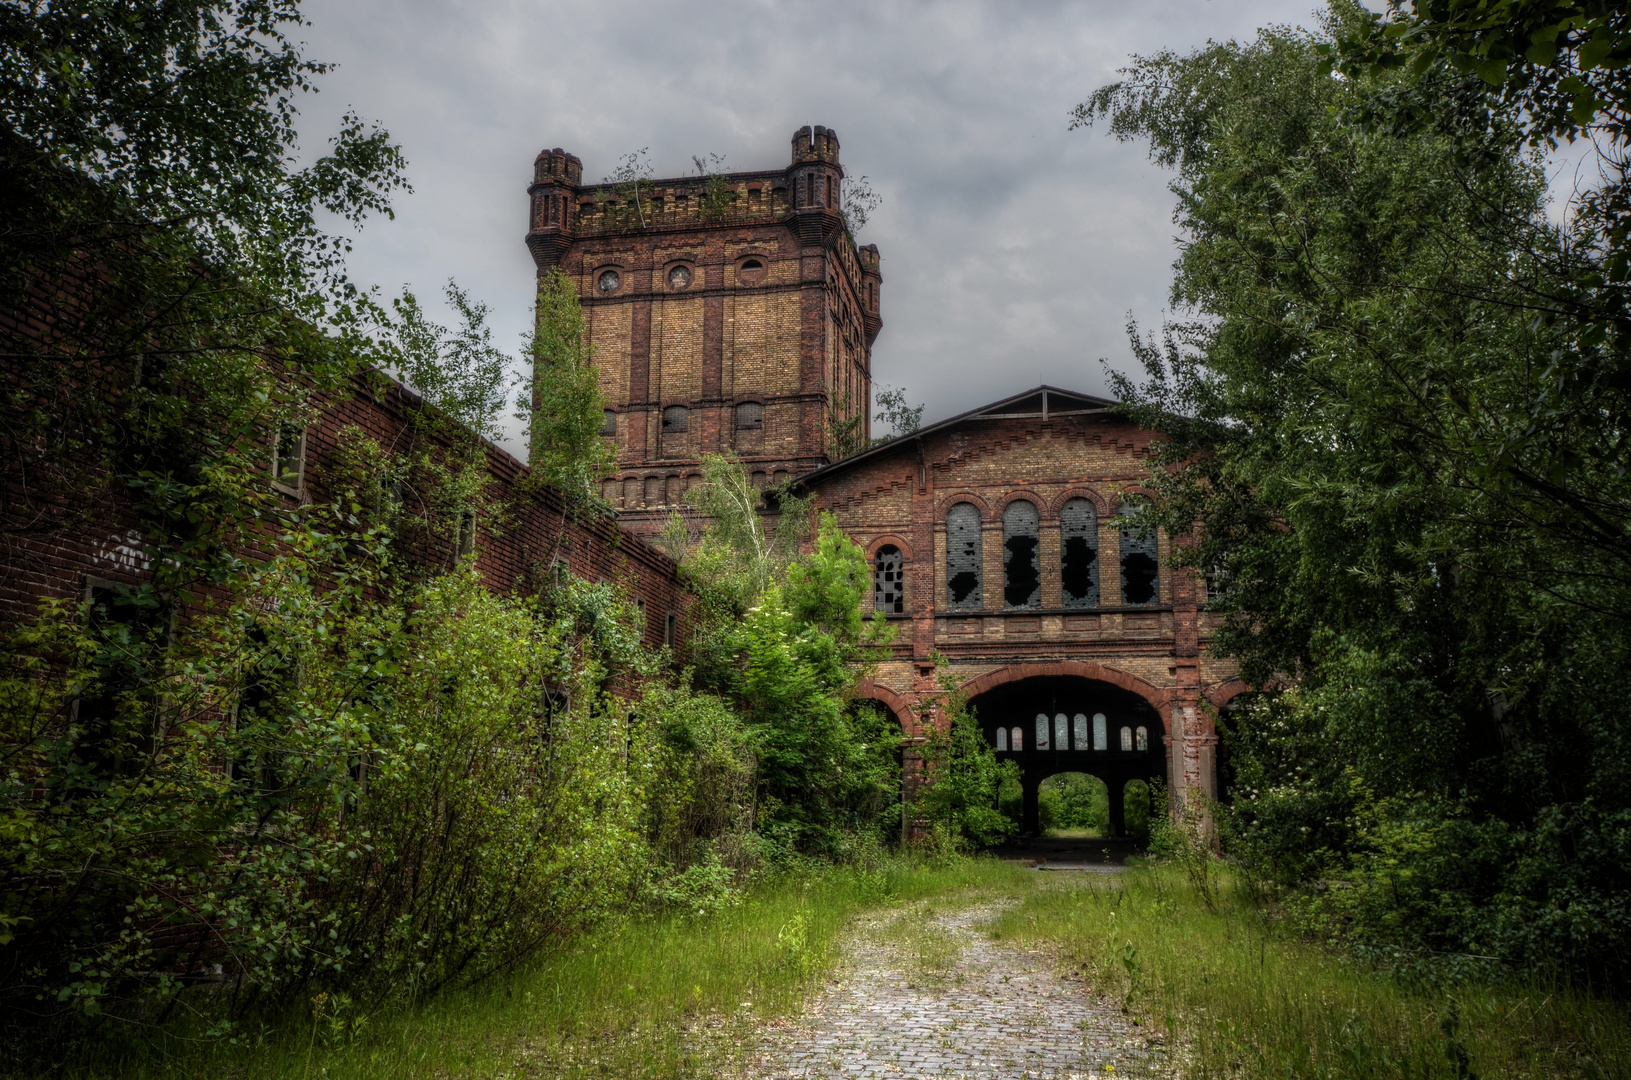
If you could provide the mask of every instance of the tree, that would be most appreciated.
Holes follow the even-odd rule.
[[[920,428],[924,405],[908,406],[905,389],[884,385],[875,395],[876,413],[874,418],[889,425],[892,430],[892,435],[875,437],[874,444],[914,433]]]
[[[1156,339],[1131,338],[1147,379],[1116,381],[1131,417],[1163,432],[1155,518],[1180,538],[1177,559],[1230,585],[1207,604],[1225,619],[1214,643],[1259,691],[1223,723],[1237,769],[1228,843],[1260,871],[1293,885],[1341,877],[1350,887],[1312,894],[1347,934],[1416,947],[1573,965],[1619,978],[1631,920],[1624,908],[1631,766],[1613,675],[1628,644],[1627,487],[1617,432],[1620,387],[1558,360],[1595,350],[1577,321],[1536,309],[1603,252],[1546,220],[1544,178],[1515,109],[1492,106],[1477,75],[1433,67],[1412,83],[1396,68],[1332,78],[1325,55],[1368,23],[1362,9],[1338,3],[1318,32],[1263,31],[1254,42],[1141,58],[1076,111],[1078,123],[1106,123],[1117,137],[1148,139],[1153,160],[1174,170],[1182,239],[1172,304],[1194,315]]]
[[[519,401],[529,434],[529,463],[534,475],[585,505],[598,499],[600,481],[616,464],[611,444],[603,437],[607,403],[593,355],[575,284],[557,267],[540,279],[534,332],[529,349],[532,370],[529,394]]]
[[[326,65],[306,60],[286,33],[301,20],[294,0],[235,0],[120,6],[83,0],[33,1],[0,8],[0,200],[7,222],[0,234],[0,310],[7,314],[5,393],[0,406],[5,453],[29,472],[29,496],[4,509],[20,533],[42,539],[74,529],[81,510],[134,500],[162,593],[230,572],[235,531],[259,511],[248,476],[262,465],[270,431],[301,418],[309,391],[336,387],[362,364],[389,362],[375,331],[387,316],[344,272],[349,240],[322,227],[328,215],[354,226],[390,210],[389,195],[405,185],[402,155],[385,132],[347,114],[324,155],[296,168],[296,97],[314,88]]]
[[[768,531],[760,512],[765,493],[754,487],[740,461],[710,455],[704,459],[704,482],[687,493],[688,502],[707,518],[702,536],[693,545],[676,513],[665,540],[701,603],[690,656],[700,688],[721,694],[735,704],[752,739],[758,766],[758,829],[786,850],[834,854],[861,836],[880,831],[898,789],[898,733],[890,719],[850,707],[849,694],[873,656],[893,636],[881,619],[863,620],[860,603],[871,582],[865,556],[828,513],[820,515],[809,553],[799,551],[808,532],[810,503],[781,488],[770,493],[780,517]]]

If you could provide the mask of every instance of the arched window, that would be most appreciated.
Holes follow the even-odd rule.
[[[1069,729],[1069,720],[1065,713],[1058,713],[1054,719],[1054,743],[1056,748],[1060,750],[1068,750],[1070,746]]]
[[[1017,752],[1023,751],[1024,735],[1022,728],[1017,726],[1011,729],[1011,747],[1012,751]]]
[[[735,407],[735,425],[738,430],[748,430],[759,429],[762,425],[763,412],[761,403],[756,402],[743,402]]]
[[[1035,750],[1042,751],[1049,749],[1049,736],[1050,722],[1048,717],[1044,714],[1038,714],[1035,719]]]
[[[685,433],[688,429],[688,409],[684,406],[670,406],[663,409],[662,414],[662,433],[667,434]]]
[[[877,550],[874,564],[875,606],[873,610],[887,614],[904,613],[904,559],[898,548],[892,545],[885,545]]]
[[[1008,732],[1006,728],[999,727],[996,731],[995,736],[995,747],[997,751],[1002,752],[1008,751]]]
[[[1035,607],[1040,601],[1040,576],[1038,567],[1039,515],[1035,505],[1026,500],[1016,500],[1008,505],[1003,514],[1005,580],[1004,601],[1009,608]]]
[[[1087,750],[1091,746],[1088,728],[1088,720],[1086,714],[1078,713],[1073,717],[1074,729],[1074,745],[1077,750]]]
[[[980,512],[970,503],[957,503],[948,512],[946,522],[947,533],[946,568],[948,607],[954,610],[979,610],[983,604],[981,584],[981,567],[982,553]]]
[[[1141,725],[1136,728],[1136,749],[1139,751],[1145,751],[1149,750],[1148,731],[1147,727]]]
[[[1133,507],[1124,507],[1122,513],[1123,524],[1120,530],[1120,549],[1123,603],[1129,605],[1146,605],[1158,602],[1159,596],[1157,549],[1157,539],[1153,529],[1145,530],[1138,522],[1139,512]]]
[[[1108,749],[1107,718],[1104,713],[1096,713],[1093,717],[1093,748],[1097,751],[1102,751]]]
[[[1132,728],[1124,725],[1120,730],[1120,747],[1123,752],[1131,752],[1134,747]]]
[[[611,409],[603,409],[603,426],[601,431],[601,435],[607,437],[615,437],[617,433],[617,415],[615,411]]]
[[[1098,553],[1098,532],[1095,505],[1084,497],[1068,500],[1061,511],[1061,574],[1063,605],[1067,608],[1090,608],[1099,606]]]

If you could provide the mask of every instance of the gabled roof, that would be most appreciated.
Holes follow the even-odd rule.
[[[857,465],[893,452],[915,440],[949,431],[957,426],[979,421],[1109,413],[1119,408],[1119,402],[1045,385],[1037,387],[918,429],[910,434],[898,436],[796,478],[798,487],[819,482]]]

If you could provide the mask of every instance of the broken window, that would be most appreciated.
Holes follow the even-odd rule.
[[[1061,511],[1061,577],[1064,608],[1092,608],[1100,605],[1097,559],[1098,545],[1096,511],[1093,503],[1084,497],[1068,500]]]
[[[1003,517],[1005,586],[1004,599],[1008,607],[1030,607],[1038,604],[1040,597],[1040,576],[1038,567],[1039,515],[1035,505],[1026,500],[1015,500],[1005,509]]]
[[[763,406],[757,402],[743,402],[735,407],[735,425],[738,430],[753,430],[761,428],[763,417]]]
[[[662,414],[662,433],[667,434],[673,434],[686,432],[688,428],[688,409],[684,406],[670,406],[663,409]]]
[[[617,433],[617,415],[615,411],[611,409],[603,409],[603,425],[601,431],[601,435],[607,437],[615,437]]]
[[[272,481],[280,488],[289,493],[298,495],[302,492],[306,444],[306,433],[304,427],[291,422],[279,425],[274,443]]]
[[[1070,745],[1069,736],[1068,717],[1063,713],[1055,715],[1054,724],[1054,742],[1057,749],[1068,750]]]
[[[1089,749],[1090,745],[1088,730],[1088,720],[1086,714],[1078,713],[1073,717],[1074,731],[1074,740],[1076,749],[1081,750]]]
[[[1050,720],[1046,714],[1038,714],[1035,719],[1035,750],[1047,750],[1049,746]]]
[[[880,548],[876,554],[874,563],[875,605],[874,610],[888,614],[904,613],[904,559],[898,548],[892,545],[887,545]]]
[[[1147,751],[1149,747],[1148,738],[1148,730],[1146,726],[1141,725],[1136,728],[1136,749],[1139,751]]]
[[[946,567],[948,606],[955,610],[979,610],[983,604],[981,581],[982,548],[980,512],[973,504],[959,503],[951,508],[946,519],[947,544]]]
[[[999,727],[996,731],[995,736],[995,747],[998,752],[1007,752],[1009,743],[1007,729]]]
[[[1120,530],[1120,547],[1123,603],[1129,605],[1144,605],[1157,603],[1159,593],[1157,550],[1157,539],[1153,527],[1147,528],[1142,524],[1140,511],[1133,507],[1126,507],[1122,513],[1123,524]]]

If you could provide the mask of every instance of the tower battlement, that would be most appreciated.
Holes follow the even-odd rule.
[[[542,150],[534,161],[534,184],[553,183],[575,186],[580,185],[582,176],[582,163],[579,158],[558,148]]]
[[[811,162],[823,162],[836,166],[840,164],[840,146],[836,131],[819,125],[801,127],[792,137],[791,163],[796,165]]]
[[[633,532],[656,536],[699,475],[702,454],[732,452],[744,461],[757,484],[768,485],[802,474],[867,444],[871,401],[870,348],[881,327],[879,258],[875,245],[857,249],[843,223],[838,135],[818,124],[794,132],[790,163],[770,170],[584,185],[581,159],[559,148],[544,149],[534,161],[527,245],[541,275],[557,268],[577,284],[608,404],[604,435],[616,445],[618,472],[601,492]],[[836,445],[834,432],[844,432],[845,446]]]

